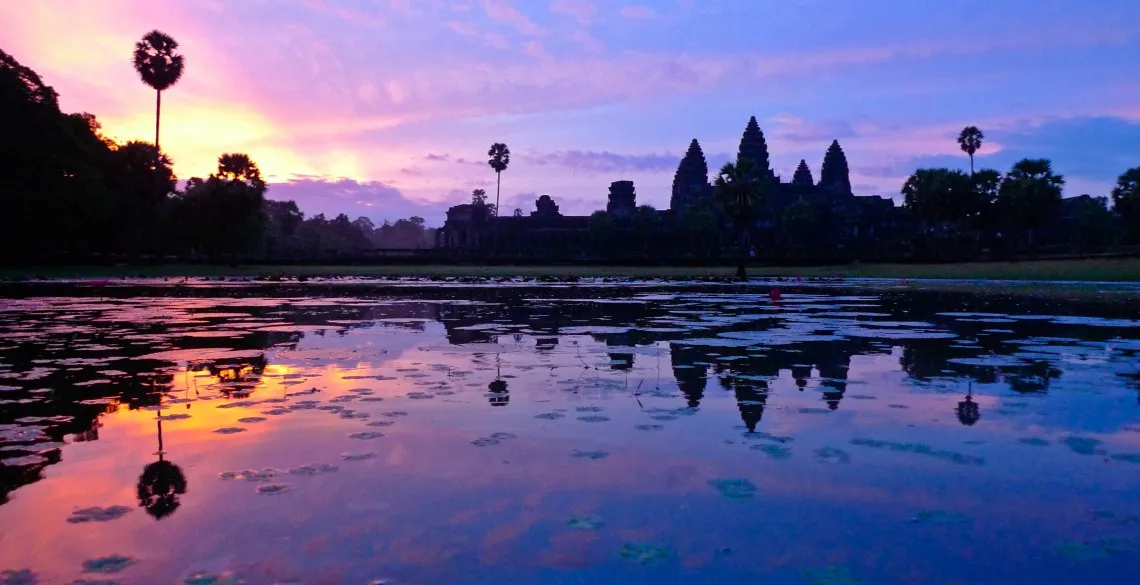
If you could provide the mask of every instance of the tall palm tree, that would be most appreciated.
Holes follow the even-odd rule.
[[[155,149],[159,150],[159,140],[161,101],[162,92],[176,84],[181,78],[184,68],[184,58],[177,50],[178,44],[173,38],[157,30],[152,30],[136,43],[133,58],[134,67],[143,82],[156,90],[156,122]]]
[[[721,169],[714,183],[716,199],[720,206],[737,227],[741,256],[736,275],[740,279],[746,279],[746,266],[749,248],[748,243],[751,223],[765,206],[768,187],[766,177],[759,173],[754,163],[748,159],[742,159],[735,163],[726,163]]]
[[[984,136],[983,132],[975,126],[967,126],[960,133],[957,141],[962,151],[969,155],[971,167],[971,176],[974,172],[974,155],[981,147]]]
[[[489,159],[488,163],[495,171],[497,175],[496,202],[492,214],[496,217],[499,207],[500,192],[501,182],[501,172],[507,169],[510,162],[510,151],[506,144],[502,143],[493,143],[488,152]],[[493,253],[497,251],[497,243],[498,237],[497,232],[493,234],[492,245],[492,249]]]
[[[488,152],[489,159],[488,164],[493,168],[497,175],[497,180],[496,201],[495,208],[499,209],[499,200],[501,181],[501,172],[506,170],[510,162],[510,151],[506,144],[502,143],[494,143],[490,148]]]

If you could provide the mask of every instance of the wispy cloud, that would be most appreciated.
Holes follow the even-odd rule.
[[[514,6],[513,0],[482,0],[482,5],[488,16],[495,20],[514,27],[519,32],[526,35],[542,35],[544,30]]]
[[[624,18],[639,20],[647,20],[655,18],[658,16],[656,11],[647,6],[641,5],[631,5],[623,7],[620,11],[620,13]]]
[[[550,4],[550,12],[565,14],[575,18],[582,23],[589,23],[596,15],[598,10],[595,0],[552,0]]]
[[[605,151],[591,151],[569,150],[544,153],[530,153],[522,156],[534,165],[557,165],[576,171],[592,173],[641,172],[653,173],[666,171],[673,172],[681,157],[669,153],[661,154],[622,154]]]

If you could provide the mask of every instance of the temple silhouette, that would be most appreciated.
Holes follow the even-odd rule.
[[[691,233],[693,217],[707,213],[717,224],[706,232],[712,248],[730,248],[737,230],[728,229],[732,221],[717,209],[705,156],[697,139],[693,139],[676,169],[668,210],[652,210],[638,206],[634,181],[614,181],[609,188],[606,209],[591,216],[564,216],[551,195],[540,195],[529,215],[500,216],[490,205],[471,203],[449,207],[444,225],[436,232],[436,247],[458,257],[496,256],[577,258],[612,254],[614,250],[638,250],[644,255],[680,257],[693,252],[692,240],[677,235]],[[805,160],[801,160],[790,181],[785,181],[771,169],[766,141],[754,115],[748,122],[740,141],[738,160],[748,159],[769,178],[770,189],[766,207],[751,227],[753,244],[785,255],[809,244],[815,248],[870,250],[914,228],[915,221],[910,214],[887,197],[853,195],[846,155],[836,139],[825,153],[817,182]]]

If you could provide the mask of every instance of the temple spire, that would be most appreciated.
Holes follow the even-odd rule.
[[[804,159],[801,159],[796,169],[793,177],[792,184],[796,186],[802,186],[809,187],[814,186],[814,181],[811,172]]]
[[[741,138],[737,160],[747,159],[752,161],[762,176],[771,175],[770,168],[769,155],[764,135],[759,127],[755,116],[751,116]]]
[[[833,140],[825,155],[820,177],[820,186],[831,189],[840,193],[851,193],[851,188],[848,164],[844,153],[837,140]]]
[[[697,140],[693,138],[686,153],[680,162],[673,182],[670,208],[674,210],[680,210],[693,203],[695,199],[706,194],[709,190],[708,177],[708,167],[702,150]]]

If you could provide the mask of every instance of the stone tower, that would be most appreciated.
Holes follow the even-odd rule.
[[[636,208],[636,195],[633,181],[624,180],[612,182],[609,191],[608,202],[606,211],[611,217],[618,218],[627,218],[633,215]]]
[[[805,160],[801,159],[795,171],[792,182],[793,185],[803,187],[810,187],[814,186],[814,181],[810,170]]]
[[[697,140],[693,139],[686,153],[678,166],[673,183],[670,204],[670,208],[675,211],[679,211],[701,198],[708,196],[711,190],[708,180],[708,167],[702,150]]]
[[[751,116],[742,136],[739,147],[737,160],[751,160],[755,165],[761,176],[767,176],[774,178],[770,168],[769,155],[764,135],[759,127],[755,116]]]
[[[825,155],[821,171],[819,186],[840,194],[851,194],[851,189],[848,165],[845,155],[837,140],[833,140]]]

